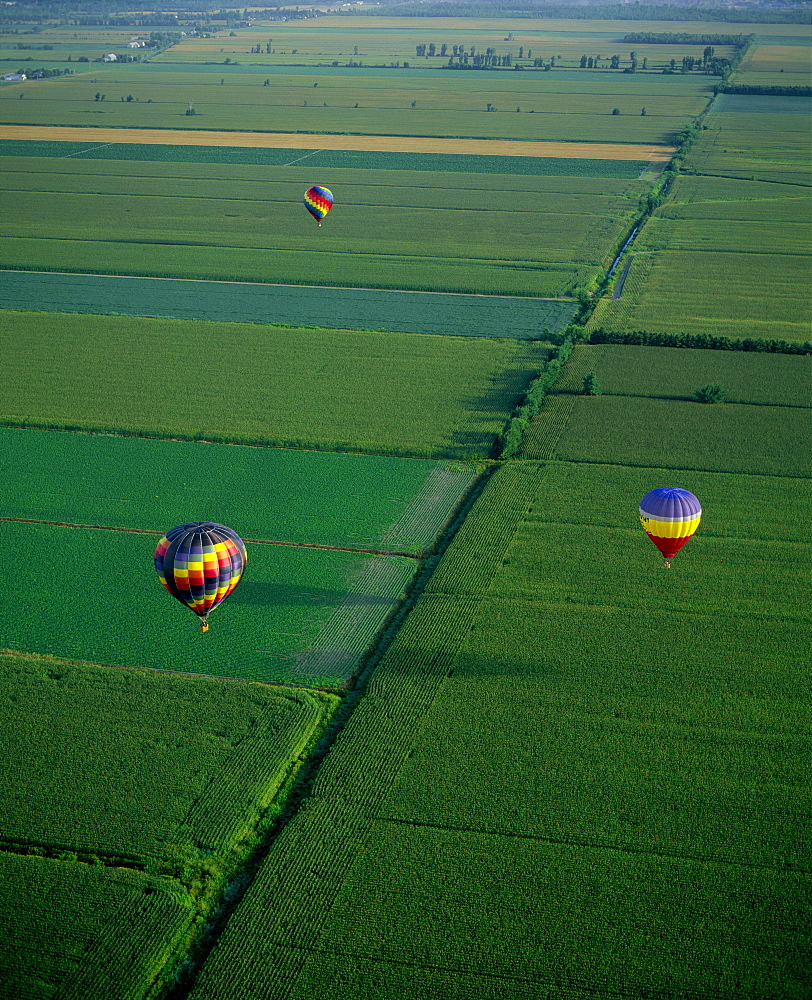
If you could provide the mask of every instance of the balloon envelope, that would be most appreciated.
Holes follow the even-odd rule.
[[[186,523],[169,530],[158,544],[154,554],[155,567],[162,584],[174,597],[203,619],[211,612],[235,589],[241,578],[248,558],[244,542],[233,530],[223,525],[207,521]]]
[[[326,188],[318,186],[312,186],[305,193],[303,202],[308,211],[320,222],[332,208],[333,202],[333,196],[330,190]]]
[[[700,521],[702,510],[696,495],[685,489],[676,487],[660,487],[646,494],[639,506],[639,515],[641,524],[646,533],[667,560],[672,558],[682,547],[694,533]]]

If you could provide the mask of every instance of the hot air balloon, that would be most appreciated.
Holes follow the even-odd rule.
[[[661,487],[648,492],[640,503],[639,516],[641,524],[646,533],[664,556],[666,568],[670,568],[670,561],[694,533],[700,521],[702,511],[701,506],[696,496],[688,490],[677,487]]]
[[[312,186],[304,194],[303,202],[306,208],[317,221],[319,226],[321,226],[321,221],[331,209],[333,204],[333,196],[330,190],[326,188],[318,186]]]
[[[161,583],[177,599],[201,618],[201,631],[206,632],[208,628],[207,616],[225,600],[241,580],[248,559],[244,541],[231,529],[221,524],[205,521],[185,523],[168,531],[158,544],[154,554],[155,567]]]

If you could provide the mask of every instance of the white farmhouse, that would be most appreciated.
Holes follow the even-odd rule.
[[[117,61],[117,56],[112,53],[104,56],[102,62],[112,62]]]

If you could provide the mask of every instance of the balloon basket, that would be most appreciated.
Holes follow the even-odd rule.
[[[209,629],[209,625],[205,620],[201,623],[200,628],[201,632],[204,633],[208,631]]]
[[[671,567],[671,563],[670,559],[665,559],[664,564],[666,569],[670,569]]]

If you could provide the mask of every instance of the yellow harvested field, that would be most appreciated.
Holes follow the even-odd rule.
[[[674,147],[645,145],[499,140],[478,140],[385,136],[337,135],[144,129],[29,126],[0,126],[0,140],[81,141],[91,143],[128,143],[335,150],[542,157],[557,158],[578,158],[667,162],[676,151]]]

